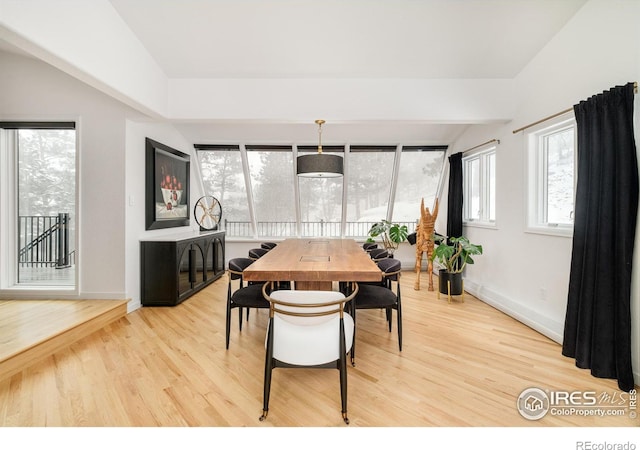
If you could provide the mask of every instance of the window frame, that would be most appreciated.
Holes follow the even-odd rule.
[[[572,216],[575,211],[575,198],[577,182],[577,126],[574,113],[571,111],[530,129],[526,134],[526,145],[527,153],[525,174],[527,181],[525,204],[525,231],[530,233],[543,234],[565,237],[572,237],[574,224],[549,222],[547,217],[548,211],[548,149],[545,138],[560,132],[573,129],[573,207]]]
[[[3,212],[0,216],[0,246],[2,253],[0,268],[0,296],[12,295],[18,298],[38,297],[44,294],[52,298],[66,298],[70,295],[77,295],[80,290],[80,233],[80,217],[81,213],[80,196],[80,166],[79,157],[80,139],[79,118],[64,119],[49,121],[0,121],[0,158],[1,162],[0,179],[0,204]],[[74,192],[75,208],[73,212],[73,226],[75,230],[73,242],[75,254],[73,284],[44,283],[19,283],[18,278],[18,266],[8,262],[17,261],[18,251],[17,246],[13,245],[18,228],[18,134],[19,130],[74,130],[75,136],[74,165],[75,163]]]
[[[478,219],[471,217],[471,201],[463,201],[463,225],[467,226],[487,228],[497,228],[496,191],[495,186],[493,190],[493,198],[491,198],[490,178],[490,170],[489,157],[494,156],[494,172],[497,165],[497,145],[491,144],[462,156],[463,175],[463,199],[471,199],[469,173],[468,165],[477,160],[479,164],[478,176],[479,174],[479,196],[480,210]],[[496,216],[492,219],[490,216],[492,205],[496,212]],[[497,180],[495,173],[493,181]]]
[[[317,145],[275,145],[241,144],[193,144],[196,151],[195,165],[198,173],[202,174],[199,152],[214,151],[238,151],[241,156],[248,206],[252,229],[252,236],[226,236],[233,241],[262,240],[266,238],[301,237],[303,224],[301,216],[300,193],[300,186],[294,172],[298,155],[317,151]],[[257,234],[256,208],[251,181],[251,176],[247,153],[255,150],[272,151],[286,151],[292,153],[293,163],[291,170],[294,177],[293,187],[297,229],[297,234],[293,236],[263,236]],[[348,180],[354,169],[354,155],[360,153],[377,152],[393,153],[393,161],[388,165],[391,173],[389,191],[385,193],[387,200],[386,211],[373,221],[384,219],[392,220],[398,181],[398,175],[403,153],[414,152],[428,152],[435,151],[442,152],[443,165],[446,160],[447,145],[357,145],[345,144],[343,145],[323,145],[323,151],[330,152],[343,153],[345,160],[345,170],[342,182],[342,207],[340,233],[340,238],[366,239],[366,234],[357,236],[347,233],[348,223],[349,193]],[[443,180],[443,173],[441,169],[437,190],[433,193],[437,197],[440,192]],[[215,193],[206,192],[204,180],[202,180],[202,191],[215,196]],[[414,220],[409,225],[414,226]]]

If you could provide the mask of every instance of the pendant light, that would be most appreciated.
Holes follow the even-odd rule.
[[[321,138],[322,130],[322,125],[326,122],[320,119],[315,121],[318,126],[318,133],[319,137],[318,152],[313,154],[298,156],[297,161],[297,174],[299,177],[318,178],[330,178],[343,176],[343,157],[332,154],[324,154],[322,151],[322,142]]]

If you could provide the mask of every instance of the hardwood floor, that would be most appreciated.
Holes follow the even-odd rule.
[[[107,325],[19,373],[0,381],[0,427],[100,426],[127,427],[343,427],[337,370],[276,369],[274,373],[269,416],[265,422],[258,421],[262,408],[264,337],[268,311],[252,309],[250,319],[239,333],[236,309],[233,313],[230,349],[225,351],[225,310],[227,279],[223,277],[177,307],[145,307]],[[437,299],[435,292],[413,291],[414,273],[404,272],[402,278],[403,323],[404,327],[403,351],[399,353],[395,326],[390,334],[380,311],[359,311],[356,367],[348,367],[348,409],[352,427],[637,427],[640,422],[626,414],[620,417],[604,417],[548,414],[538,422],[524,419],[515,407],[519,395],[525,388],[536,387],[544,390],[587,391],[621,397],[615,381],[593,378],[588,371],[576,368],[573,360],[563,357],[558,344],[467,294],[464,303],[458,301],[448,304],[445,298]]]
[[[81,301],[69,300],[21,300],[19,301],[0,301],[0,381],[19,372],[28,366],[66,347],[71,343],[91,334],[109,323],[126,315],[127,311],[127,300],[85,300]]]

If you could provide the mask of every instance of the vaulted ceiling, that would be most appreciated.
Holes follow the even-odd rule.
[[[57,42],[53,34],[30,30],[29,11],[21,11],[20,0],[0,0],[8,18],[0,20],[4,48],[20,48],[119,98],[174,122],[187,138],[195,142],[242,139],[248,141],[290,136],[290,140],[304,139],[314,127],[313,118],[327,119],[326,139],[404,142],[449,143],[470,124],[509,119],[509,105],[487,100],[503,89],[573,16],[587,0],[176,0],[101,0],[102,8],[112,16],[108,31],[127,30],[128,40],[143,50],[168,84],[168,99],[157,107],[136,97],[141,89],[124,89],[100,74],[100,66],[82,65],[78,58],[62,48],[80,45],[72,40]],[[99,17],[91,17],[89,8],[71,0],[47,0],[59,4],[60,24],[80,30],[77,24],[69,21],[68,15],[78,10],[77,20],[100,29]],[[107,41],[89,31],[73,39],[95,40],[94,58],[101,59]],[[111,37],[112,44],[126,45]],[[30,35],[43,37],[40,42]],[[459,97],[450,93],[461,90]]]

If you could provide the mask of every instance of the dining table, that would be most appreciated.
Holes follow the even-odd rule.
[[[333,282],[366,282],[377,281],[381,279],[382,273],[378,266],[354,239],[326,238],[292,238],[281,241],[272,249],[244,270],[243,277],[246,281],[289,281],[294,282],[296,290],[333,290]]]

